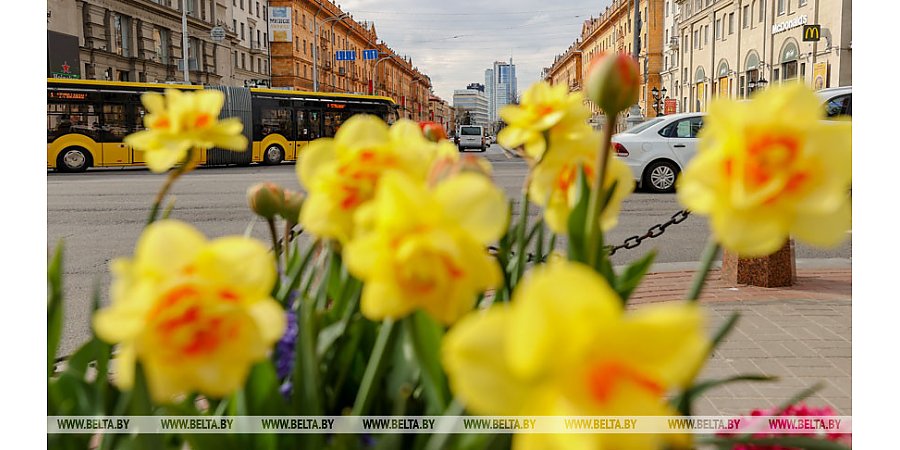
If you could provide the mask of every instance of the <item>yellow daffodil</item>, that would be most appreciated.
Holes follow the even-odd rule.
[[[493,185],[487,177],[474,173],[462,173],[443,180],[432,190],[400,172],[389,172],[383,176],[373,201],[360,210],[357,217],[360,233],[343,250],[346,264],[351,274],[366,282],[361,300],[361,311],[368,319],[401,318],[421,308],[442,323],[451,324],[473,307],[477,294],[498,285],[503,277],[495,259],[486,252],[486,245],[500,237],[505,230],[507,205],[503,193]]]
[[[506,148],[513,149],[523,146],[527,156],[538,161],[543,155],[548,145],[544,135],[551,132],[560,133],[566,129],[584,124],[591,114],[585,105],[584,95],[580,92],[570,93],[566,85],[557,85],[553,86],[546,82],[540,82],[533,85],[523,93],[520,105],[505,106],[499,112],[501,117],[508,125],[498,133],[498,143]]]
[[[145,130],[134,133],[125,138],[125,143],[145,153],[147,165],[155,173],[164,172],[184,160],[189,151],[199,151],[214,147],[237,151],[247,150],[248,140],[242,134],[243,126],[239,119],[232,118],[217,120],[224,102],[224,93],[214,90],[203,90],[195,92],[184,92],[174,89],[167,89],[164,95],[151,92],[141,95],[142,102],[147,111],[144,121]]]
[[[711,105],[702,130],[697,155],[678,179],[678,200],[693,212],[709,216],[713,233],[724,247],[744,256],[762,256],[778,251],[790,235],[811,245],[826,247],[836,245],[846,238],[851,218],[849,191],[851,180],[851,123],[824,121],[821,101],[803,85],[791,84],[766,90],[749,102],[720,101]]]
[[[656,416],[676,414],[665,398],[670,389],[687,385],[696,367],[705,357],[708,344],[703,335],[703,317],[698,305],[685,303],[649,307],[626,313],[619,298],[602,277],[586,266],[569,262],[558,262],[538,268],[517,287],[512,302],[467,315],[449,331],[443,342],[442,359],[454,394],[465,402],[467,409],[475,414],[543,416]],[[523,434],[514,437],[514,449],[659,449],[665,444],[677,447],[685,444],[686,436],[641,434],[567,434],[549,435]]]
[[[578,190],[577,179],[579,167],[583,167],[587,178],[586,182],[590,187],[592,178],[597,171],[597,163],[601,139],[600,134],[584,124],[579,132],[564,138],[551,138],[551,151],[533,168],[529,188],[529,196],[532,201],[544,208],[544,217],[550,229],[557,233],[566,234],[569,214],[576,202]],[[604,188],[609,189],[615,181],[616,188],[600,218],[603,231],[614,228],[617,223],[620,204],[634,189],[634,180],[628,168],[610,155],[607,166]]]
[[[190,225],[174,220],[162,220],[148,226],[137,242],[134,259],[116,259],[112,265],[111,306],[97,312],[92,323],[97,335],[106,342],[120,344],[116,365],[116,383],[125,390],[133,387],[135,362],[140,361],[147,377],[150,393],[156,402],[170,402],[178,395],[196,392],[215,397],[226,396],[242,386],[251,366],[266,358],[270,349],[283,333],[286,324],[283,309],[270,296],[276,277],[274,256],[258,241],[241,237],[225,237],[210,241]]]
[[[300,180],[307,190],[308,196],[300,215],[300,224],[317,236],[336,239],[344,243],[351,238],[353,230],[353,216],[357,209],[373,197],[379,180],[384,172],[390,170],[401,171],[418,180],[424,180],[441,144],[427,141],[417,123],[407,120],[398,121],[390,128],[377,117],[366,115],[356,115],[347,120],[341,127],[333,139],[320,139],[312,142],[300,156],[296,169]]]

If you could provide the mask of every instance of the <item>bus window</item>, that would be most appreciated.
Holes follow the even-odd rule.
[[[337,131],[343,122],[344,118],[344,113],[338,112],[326,111],[324,114],[324,130],[323,137],[334,137]]]
[[[124,138],[130,131],[126,116],[125,104],[110,104],[108,103],[103,105],[102,124],[101,131],[102,129],[101,142],[122,142]]]
[[[63,135],[70,133],[80,133],[97,140],[97,131],[99,128],[99,116],[95,113],[93,104],[71,104],[53,103],[48,105],[48,144]]]
[[[308,140],[314,140],[322,137],[321,130],[321,119],[319,111],[307,111],[308,123],[309,129]]]
[[[262,137],[275,133],[283,135],[288,139],[292,139],[291,120],[291,116],[292,110],[285,108],[266,108],[261,111],[260,119],[261,133]]]

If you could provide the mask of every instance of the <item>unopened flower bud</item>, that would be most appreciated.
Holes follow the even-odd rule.
[[[610,55],[602,55],[595,59],[591,66],[585,87],[587,96],[606,114],[611,116],[619,113],[637,102],[639,97],[640,81],[639,67],[631,56],[621,53]]]
[[[281,212],[284,207],[285,199],[284,191],[277,184],[265,182],[257,184],[248,189],[247,194],[248,203],[251,209],[260,216],[268,220],[272,220],[277,215]]]
[[[294,224],[298,223],[300,213],[305,197],[303,193],[291,190],[284,190],[284,201],[282,210],[280,212],[281,216],[287,221]]]
[[[438,142],[441,140],[446,140],[447,136],[445,131],[443,127],[435,122],[426,121],[419,124],[425,137],[430,141],[434,142]]]

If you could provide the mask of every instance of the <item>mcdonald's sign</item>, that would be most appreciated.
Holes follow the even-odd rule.
[[[812,41],[816,42],[820,40],[821,30],[821,25],[803,25],[803,41],[808,42]]]

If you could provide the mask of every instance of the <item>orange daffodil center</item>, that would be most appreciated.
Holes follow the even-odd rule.
[[[362,314],[372,320],[399,319],[416,310],[423,310],[442,323],[451,324],[473,307],[477,294],[498,285],[502,278],[497,261],[485,251],[486,245],[500,237],[506,225],[506,204],[504,195],[482,174],[467,172],[450,175],[431,188],[399,171],[389,171],[382,176],[373,200],[360,208],[356,216],[357,234],[344,248],[345,261],[351,274],[365,281],[361,302]]]
[[[567,133],[561,136],[551,134],[550,147],[540,162],[533,168],[529,185],[529,197],[532,202],[544,208],[544,217],[549,228],[556,233],[564,234],[568,232],[568,217],[578,198],[578,189],[577,178],[580,169],[585,172],[585,181],[589,186],[597,170],[596,165],[600,149],[601,135],[586,125],[579,130]],[[617,223],[620,204],[634,189],[634,181],[628,168],[621,162],[610,156],[607,166],[604,188],[609,190],[615,183],[615,190],[600,218],[602,230],[612,229]]]
[[[353,217],[357,209],[371,200],[384,173],[388,171],[399,171],[417,180],[425,180],[432,162],[438,157],[440,147],[453,144],[430,142],[424,137],[420,128],[413,121],[401,120],[390,128],[375,116],[357,115],[347,120],[338,131],[334,139],[319,139],[310,144],[300,156],[297,165],[298,177],[309,193],[299,220],[306,229],[319,236],[338,240],[346,243],[352,238],[354,231]]]
[[[685,170],[677,183],[679,201],[694,212],[710,216],[713,233],[723,246],[744,256],[762,256],[778,250],[789,236],[815,246],[830,247],[844,240],[850,227],[851,127],[849,121],[824,121],[819,99],[806,88],[797,83],[769,89],[748,102],[721,101],[712,104],[701,133],[698,154]]]
[[[153,172],[164,172],[179,163],[185,161],[188,153],[216,147],[237,151],[246,151],[249,142],[242,134],[243,125],[237,117],[217,120],[224,102],[224,94],[214,90],[202,90],[194,92],[184,92],[174,89],[167,89],[164,95],[153,92],[142,95],[142,101],[147,113],[144,119],[145,130],[139,131],[126,137],[125,142],[140,151],[144,152],[148,166]]]
[[[532,86],[523,94],[521,104],[506,106],[500,110],[500,116],[508,124],[498,135],[498,142],[505,147],[512,149],[522,146],[530,159],[540,160],[549,145],[544,136],[551,132],[561,133],[568,129],[585,126],[585,122],[591,113],[584,105],[584,96],[579,92],[570,93],[565,85],[552,86],[544,81]]]
[[[192,227],[179,221],[163,220],[148,226],[138,241],[134,258],[116,260],[113,264],[112,304],[95,315],[93,323],[97,335],[107,342],[119,344],[115,382],[124,389],[130,389],[134,381],[134,368],[137,361],[141,362],[146,374],[151,394],[156,402],[169,403],[181,395],[196,392],[215,397],[225,396],[242,386],[251,366],[264,358],[285,329],[285,315],[279,304],[269,296],[275,281],[275,260],[264,245],[254,240],[241,237],[225,237],[209,242]]]
[[[554,262],[535,269],[515,290],[512,301],[466,317],[450,329],[443,342],[442,358],[453,392],[474,414],[497,415],[558,415],[581,416],[621,415],[675,415],[665,396],[672,389],[685,386],[706,355],[708,343],[704,337],[702,311],[696,304],[679,303],[648,307],[631,312],[624,312],[621,301],[601,276],[588,267],[573,262]],[[514,436],[513,448],[569,449],[574,448],[655,448],[683,443],[683,435],[614,435],[592,434],[541,435],[525,434]]]

